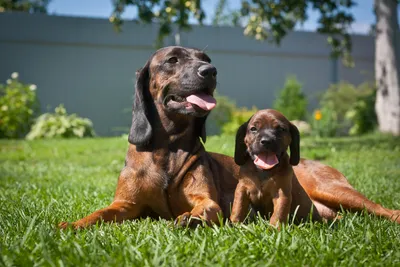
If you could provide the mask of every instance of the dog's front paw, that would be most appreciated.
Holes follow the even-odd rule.
[[[190,212],[186,212],[176,218],[174,222],[174,225],[177,226],[183,227],[188,226],[191,218],[191,214]]]
[[[186,212],[181,215],[177,217],[174,223],[175,226],[182,227],[189,227],[194,228],[202,224],[202,220],[199,218],[192,216],[190,212]]]

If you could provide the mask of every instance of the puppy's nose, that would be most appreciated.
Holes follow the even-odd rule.
[[[198,70],[198,75],[203,78],[216,78],[217,72],[216,68],[214,66],[210,65],[202,65]]]
[[[273,140],[270,138],[265,137],[261,138],[260,142],[262,145],[268,147],[266,146],[271,146],[273,144]]]

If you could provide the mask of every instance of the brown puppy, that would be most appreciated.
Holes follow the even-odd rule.
[[[339,171],[315,161],[300,159],[299,146],[299,133],[296,127],[289,122],[282,114],[275,110],[268,109],[259,111],[246,123],[239,128],[236,136],[235,157],[235,162],[241,166],[239,183],[236,189],[234,203],[231,216],[233,222],[244,221],[250,203],[264,215],[273,214],[269,222],[275,226],[278,222],[286,223],[288,214],[296,214],[296,219],[306,219],[311,213],[313,220],[327,220],[334,219],[341,208],[352,211],[359,211],[364,210],[400,223],[400,211],[387,209],[369,200],[353,188]],[[286,152],[290,145],[290,159]]]
[[[237,181],[233,177],[235,165],[231,157],[206,152],[200,140],[206,141],[205,120],[210,111],[215,105],[215,100],[212,95],[215,89],[217,72],[210,59],[205,53],[199,50],[180,47],[166,47],[155,52],[141,70],[137,72],[133,118],[129,138],[129,145],[124,168],[120,174],[114,200],[111,205],[73,223],[60,222],[61,229],[71,225],[76,228],[92,225],[99,221],[120,221],[149,216],[155,218],[161,217],[167,219],[176,218],[179,224],[197,223],[199,220],[188,220],[192,217],[203,219],[209,222],[218,223],[218,214],[229,214],[230,204],[233,200],[233,194]]]
[[[239,182],[235,192],[235,197],[231,216],[230,218],[232,222],[240,222],[244,220],[249,208],[249,204],[266,215],[273,205],[273,212],[269,222],[274,226],[280,223],[285,223],[289,214],[292,200],[292,184],[293,170],[292,165],[297,165],[300,159],[299,150],[299,144],[300,138],[298,129],[292,124],[281,114],[273,110],[269,110],[262,113],[262,116],[256,116],[248,123],[242,125],[237,131],[235,153],[235,162],[239,165],[241,165]],[[291,152],[290,159],[286,151],[289,146]]]

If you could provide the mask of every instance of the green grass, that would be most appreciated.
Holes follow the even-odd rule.
[[[76,232],[70,231],[60,231],[55,227],[61,220],[73,221],[109,204],[112,200],[119,172],[123,166],[128,141],[120,138],[105,138],[84,140],[12,141],[0,141],[0,265],[30,266],[34,265],[55,266],[91,265],[110,266],[197,266],[211,265],[230,266],[359,266],[400,266],[400,226],[388,221],[364,214],[345,214],[342,220],[333,224],[310,223],[291,225],[279,232],[270,228],[266,222],[260,219],[246,225],[200,228],[194,230],[174,228],[172,221],[146,219],[126,222],[122,224],[105,224]],[[309,138],[302,141],[302,157],[319,159],[343,172],[358,191],[387,207],[400,209],[400,139],[382,136],[366,136],[361,138],[349,138],[316,140]],[[207,150],[233,155],[234,137],[208,137]]]

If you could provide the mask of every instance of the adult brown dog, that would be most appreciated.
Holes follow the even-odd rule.
[[[124,167],[120,174],[114,200],[111,205],[77,221],[72,223],[72,227],[77,228],[89,226],[101,221],[120,221],[148,216],[156,218],[160,217],[167,219],[176,218],[180,225],[193,224],[200,220],[190,220],[191,217],[218,223],[218,214],[228,214],[237,182],[233,177],[235,165],[233,159],[227,156],[209,153],[205,151],[199,137],[206,141],[205,122],[208,113],[215,105],[215,100],[212,96],[216,86],[217,71],[206,54],[199,50],[180,47],[166,47],[155,52],[141,70],[137,72],[132,124],[129,137],[129,146]],[[64,222],[58,226],[65,228],[71,224]]]
[[[239,175],[239,168],[231,157],[219,154],[206,152],[200,138],[206,141],[205,121],[215,102],[212,97],[216,84],[216,70],[208,56],[200,50],[174,46],[163,48],[155,52],[142,69],[137,72],[132,124],[129,136],[129,146],[124,167],[120,174],[113,202],[108,206],[72,223],[63,222],[59,224],[60,228],[72,227],[77,228],[89,226],[101,221],[110,222],[120,222],[141,217],[173,219],[180,225],[197,224],[199,220],[190,220],[191,217],[203,219],[210,223],[218,223],[218,213],[229,219],[231,205]],[[314,172],[324,173],[325,167],[321,165],[321,170],[317,170],[319,165],[313,163]],[[323,183],[327,178],[313,177],[317,185]],[[328,187],[327,195],[332,191]],[[313,188],[311,183],[307,188]]]
[[[267,216],[272,212],[270,223],[275,225],[279,222],[285,223],[289,214],[296,214],[296,219],[305,219],[311,214],[314,220],[327,220],[334,219],[341,208],[352,211],[358,211],[365,210],[378,216],[385,217],[400,224],[400,211],[387,209],[371,201],[354,189],[343,175],[335,169],[312,160],[300,159],[300,151],[299,146],[300,138],[298,129],[276,110],[266,109],[257,112],[237,130],[235,150],[235,162],[241,166],[239,183],[236,189],[234,203],[231,216],[231,220],[235,222],[244,221],[250,203],[263,214]],[[290,158],[286,151],[290,146]]]

